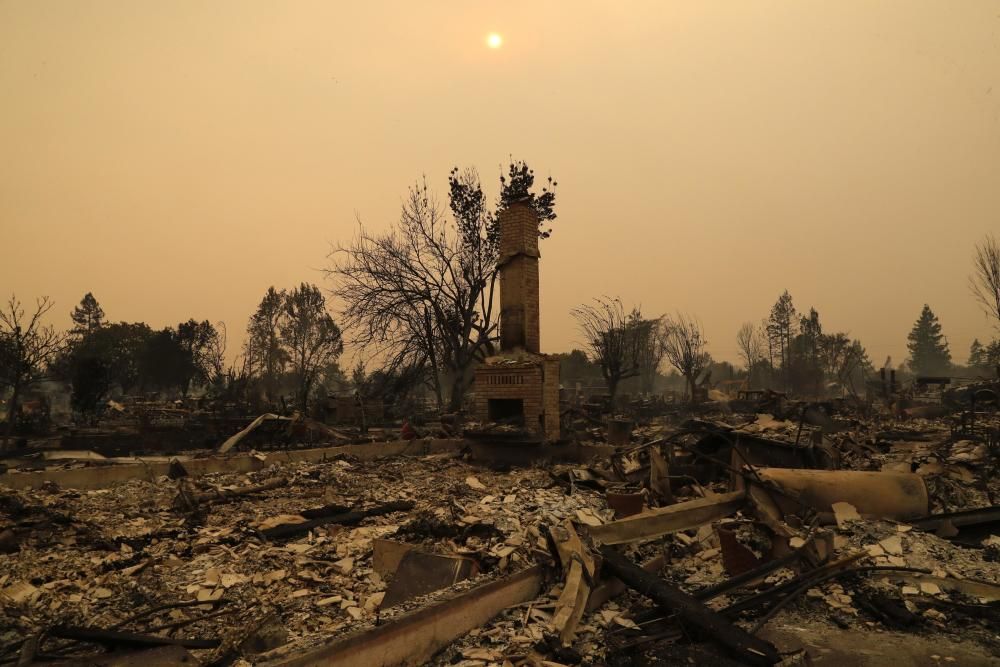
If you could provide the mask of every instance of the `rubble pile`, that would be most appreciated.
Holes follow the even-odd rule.
[[[153,482],[135,479],[97,490],[62,488],[52,483],[0,493],[0,664],[171,650],[199,664],[278,664],[293,658],[316,664],[564,665],[701,664],[806,664],[814,658],[880,650],[902,635],[941,646],[941,659],[956,655],[974,665],[1000,661],[1000,516],[996,453],[988,441],[956,433],[947,420],[813,415],[805,408],[783,414],[723,412],[686,421],[657,419],[634,427],[623,444],[573,464],[554,464],[540,454],[535,465],[491,470],[459,445],[451,452],[367,460],[343,455],[317,462],[264,460],[265,468],[249,473],[189,475],[180,461]],[[588,438],[595,426],[588,421],[576,439]]]
[[[133,627],[143,631],[170,623],[200,636],[225,637],[238,625],[278,612],[284,633],[281,644],[322,637],[376,618],[387,584],[372,567],[373,540],[394,536],[433,551],[475,554],[484,566],[483,579],[534,562],[536,550],[545,548],[543,529],[551,518],[595,521],[610,514],[598,493],[566,495],[544,469],[525,469],[497,476],[451,458],[401,458],[375,463],[342,461],[274,466],[249,475],[217,474],[197,479],[197,486],[223,490],[285,476],[287,485],[193,513],[180,512],[175,508],[178,483],[165,477],[153,483],[134,480],[110,489],[83,491],[51,487],[3,494],[1,530],[17,534],[17,546],[0,555],[0,600],[5,618],[0,642],[6,644],[57,625],[113,627],[150,608],[182,602],[205,603],[165,610]],[[408,500],[413,509],[372,517],[356,528],[333,524],[315,527],[296,539],[271,543],[261,538],[262,531],[303,521],[301,511],[318,506],[366,507]]]

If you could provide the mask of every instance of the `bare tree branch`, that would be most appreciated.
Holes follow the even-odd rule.
[[[976,245],[973,261],[974,272],[969,278],[971,292],[988,316],[995,320],[994,325],[1000,331],[1000,245],[992,234],[988,234],[981,243]]]
[[[666,325],[667,334],[666,339],[666,358],[687,380],[690,391],[691,401],[695,401],[697,396],[696,387],[697,378],[710,364],[712,360],[710,355],[706,352],[707,341],[702,332],[701,325],[693,318],[679,314],[674,318],[667,318]]]
[[[637,323],[642,321],[641,314],[637,308],[627,314],[620,298],[596,297],[593,303],[579,306],[571,311],[593,360],[600,368],[614,406],[619,384],[622,380],[639,375],[642,349],[641,337],[637,333]]]
[[[48,297],[37,298],[34,312],[28,318],[20,301],[12,294],[4,309],[0,309],[0,387],[11,391],[8,407],[7,420],[3,444],[5,449],[14,429],[21,395],[34,384],[45,379],[51,362],[64,347],[66,339],[65,334],[58,332],[51,326],[41,325],[42,318],[50,311],[54,304]]]

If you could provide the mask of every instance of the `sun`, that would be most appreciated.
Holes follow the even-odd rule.
[[[486,37],[486,42],[489,48],[493,49],[497,49],[501,47],[503,43],[503,39],[501,35],[497,33],[491,33]]]

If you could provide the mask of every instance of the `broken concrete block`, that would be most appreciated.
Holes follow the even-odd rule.
[[[898,556],[902,555],[903,551],[902,542],[899,535],[894,535],[880,541],[879,544],[885,551],[887,553],[891,555]]]
[[[337,561],[333,564],[334,568],[342,575],[348,575],[354,569],[354,558],[346,557]]]
[[[315,602],[315,606],[322,607],[340,603],[343,599],[343,597],[339,595],[328,597],[319,600]]]
[[[847,528],[849,522],[862,520],[855,506],[845,502],[836,502],[831,505],[838,528],[843,529]]]
[[[16,604],[20,604],[28,600],[38,592],[38,589],[29,583],[25,582],[19,582],[3,589],[0,593],[11,600]]]
[[[936,583],[930,582],[920,582],[919,587],[921,592],[930,595],[936,595],[941,593],[941,589]]]

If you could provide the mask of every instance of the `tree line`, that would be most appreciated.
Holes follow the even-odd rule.
[[[639,377],[639,391],[650,393],[664,361],[684,380],[687,394],[692,401],[698,394],[697,385],[707,383],[714,362],[707,350],[707,338],[698,319],[684,314],[646,318],[639,307],[626,308],[620,298],[601,297],[572,310],[586,349],[575,350],[561,358],[565,378],[600,377],[613,404],[622,382]],[[815,307],[799,314],[789,291],[785,290],[761,322],[745,321],[735,336],[744,371],[740,375],[746,388],[769,388],[818,397],[834,394],[858,394],[875,369],[862,342],[846,332],[826,332]],[[918,376],[940,376],[966,372],[976,375],[996,377],[1000,370],[1000,338],[983,345],[977,338],[971,346],[966,367],[955,365],[939,320],[926,303],[907,337],[908,359],[901,369]],[[969,277],[970,292],[1000,333],[1000,246],[991,234],[974,247],[973,272]]]
[[[192,319],[157,330],[142,322],[109,322],[96,298],[89,292],[72,312],[73,329],[61,333],[42,322],[53,306],[47,298],[38,299],[31,314],[15,296],[0,311],[0,391],[8,395],[7,434],[13,429],[19,400],[29,388],[50,377],[70,383],[74,408],[81,414],[95,414],[112,393],[153,392],[183,396],[198,388],[218,397],[273,405],[291,396],[291,407],[305,411],[312,399],[348,381],[338,364],[346,343],[354,346],[379,368],[370,374],[362,361],[350,376],[357,391],[407,393],[422,387],[431,393],[441,410],[459,410],[471,385],[473,367],[498,351],[497,272],[500,215],[512,202],[527,202],[537,212],[540,239],[549,239],[556,216],[556,185],[552,177],[539,181],[526,162],[512,159],[500,171],[498,195],[491,204],[475,168],[451,170],[445,205],[421,180],[403,198],[397,222],[387,231],[374,231],[360,221],[356,237],[331,251],[326,273],[341,311],[335,322],[322,289],[306,282],[290,289],[269,288],[247,323],[245,341],[235,360],[227,363],[225,324]],[[635,380],[644,391],[651,391],[665,365],[682,378],[691,398],[717,365],[707,351],[708,339],[698,318],[683,313],[646,317],[639,307],[626,308],[621,298],[601,297],[572,310],[586,347],[565,356],[566,364],[590,365],[614,398],[623,382]],[[855,393],[874,367],[862,343],[847,332],[826,332],[815,307],[799,314],[787,289],[761,322],[745,322],[736,336],[747,385],[818,395],[835,387]],[[941,324],[926,305],[908,337],[909,366],[919,374],[945,374],[955,370]],[[991,235],[975,247],[969,289],[1000,332],[1000,249]],[[970,351],[969,367],[986,372],[1000,361],[1000,341],[976,342]]]
[[[142,322],[110,322],[95,296],[88,292],[70,314],[74,326],[64,333],[41,323],[54,304],[47,298],[39,299],[31,315],[14,296],[0,313],[0,389],[8,393],[5,440],[12,434],[16,424],[19,401],[25,393],[44,380],[62,381],[71,387],[70,406],[84,419],[97,417],[113,395],[158,395],[162,397],[186,397],[194,390],[225,399],[273,405],[286,395],[292,396],[291,406],[304,411],[321,379],[342,376],[335,362],[343,351],[342,335],[327,307],[326,299],[318,286],[304,283],[290,290],[269,289],[247,324],[247,336],[242,351],[233,362],[226,362],[227,334],[225,324],[193,319],[157,330]]]
[[[7,429],[13,430],[19,400],[29,388],[49,378],[70,383],[72,405],[82,416],[95,415],[113,394],[150,393],[184,397],[197,388],[224,399],[306,410],[311,400],[349,382],[337,363],[348,341],[381,366],[369,373],[361,361],[350,377],[358,392],[406,394],[419,387],[428,387],[441,409],[459,409],[471,383],[473,366],[497,351],[498,314],[493,302],[496,289],[500,213],[513,202],[525,201],[536,210],[541,239],[551,236],[557,184],[550,176],[537,185],[534,171],[524,162],[512,158],[501,172],[498,198],[490,205],[475,169],[452,169],[448,179],[447,210],[421,181],[404,198],[397,224],[386,233],[372,232],[361,224],[356,239],[333,250],[326,273],[334,284],[332,293],[340,302],[342,327],[335,322],[322,289],[306,282],[290,290],[269,288],[249,320],[244,345],[232,362],[226,363],[226,325],[192,320],[156,331],[145,323],[109,322],[95,296],[87,293],[72,313],[74,325],[70,332],[58,332],[41,322],[53,305],[47,298],[39,301],[33,317],[26,317],[23,305],[13,297],[0,322],[0,392],[9,393]]]

